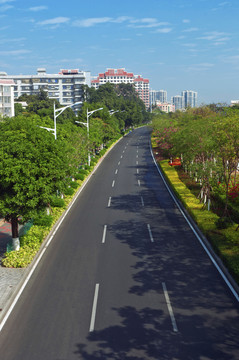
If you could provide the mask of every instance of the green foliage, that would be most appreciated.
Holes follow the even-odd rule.
[[[211,243],[215,251],[221,258],[237,282],[239,283],[239,238],[236,224],[229,223],[227,218],[221,218],[210,211],[203,210],[202,205],[199,201],[191,192],[179,178],[176,168],[169,166],[167,159],[162,161],[160,161],[160,166],[174,191],[190,214]]]
[[[215,224],[218,230],[219,229],[227,229],[232,223],[228,217],[222,217],[218,218],[216,222],[215,223]]]
[[[45,227],[49,227],[51,226],[53,221],[53,217],[50,215],[45,214],[41,214],[37,216],[34,219],[34,225],[42,226]]]
[[[65,189],[64,192],[65,195],[73,195],[74,191],[74,189],[70,187],[69,187]]]
[[[69,149],[64,141],[55,141],[54,137],[48,132],[38,127],[33,120],[28,119],[24,117],[16,117],[15,119],[7,120],[0,124],[1,137],[0,138],[0,154],[1,158],[0,167],[0,213],[4,216],[17,217],[21,215],[25,221],[33,217],[37,211],[44,209],[50,198],[53,193],[64,188],[65,178],[70,175],[71,170],[68,161],[69,153]]]
[[[65,203],[64,199],[61,198],[56,196],[51,196],[50,199],[50,204],[52,207],[63,208],[65,207]]]

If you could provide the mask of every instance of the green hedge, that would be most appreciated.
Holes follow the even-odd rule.
[[[225,229],[218,229],[217,225],[220,220],[219,216],[212,212],[204,209],[198,198],[194,196],[184,183],[180,180],[176,169],[168,164],[168,160],[159,161],[159,164],[166,178],[171,185],[175,193],[189,213],[198,225],[200,229],[205,235],[213,247],[215,251],[220,257],[238,284],[239,284],[239,231],[236,231],[238,224],[232,224]]]
[[[63,199],[55,195],[51,197],[50,202],[52,209],[52,215],[49,216],[40,214],[35,220],[35,223],[25,235],[20,238],[20,242],[21,246],[18,251],[14,251],[6,252],[2,261],[2,265],[6,267],[19,268],[27,267],[32,261],[36,255],[40,248],[42,242],[46,237],[50,231],[53,226],[63,213],[67,207],[71,202],[76,192],[78,187],[82,184],[82,180],[88,175],[93,168],[92,166],[85,165],[85,170],[81,169],[75,177],[77,181],[73,182],[70,182],[70,187],[66,189],[65,194],[65,198]]]

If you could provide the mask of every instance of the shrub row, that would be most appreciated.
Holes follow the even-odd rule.
[[[87,177],[94,167],[100,158],[106,153],[107,149],[105,147],[96,157],[92,159],[91,166],[85,165],[84,164],[84,168],[79,169],[78,173],[73,177],[78,181],[70,181],[69,186],[66,190],[64,199],[56,195],[53,195],[50,200],[52,215],[40,214],[34,219],[34,224],[28,232],[24,236],[20,237],[20,243],[21,245],[20,250],[7,252],[2,260],[2,265],[6,267],[20,268],[27,267],[32,261],[39,250],[42,242],[50,231],[53,226],[63,213],[72,200],[77,190],[81,185],[83,180]],[[108,147],[114,143],[109,144]]]
[[[200,229],[208,239],[215,251],[222,260],[235,280],[239,285],[239,234],[237,230],[237,224],[228,224],[226,230],[223,225],[217,225],[224,221],[220,220],[219,216],[210,211],[204,209],[198,198],[193,194],[179,178],[177,171],[174,167],[169,166],[168,160],[161,160],[159,164],[166,178],[167,179],[176,195],[180,200],[186,209],[198,225]]]

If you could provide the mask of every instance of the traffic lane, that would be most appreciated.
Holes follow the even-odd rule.
[[[172,202],[164,209],[156,203],[150,202],[152,207],[148,215],[144,215],[144,222],[156,219],[156,224],[152,227],[155,241],[153,245],[140,240],[143,232],[142,223],[134,219],[128,220],[129,213],[134,211],[133,204],[133,197],[130,208],[125,200],[125,206],[120,205],[120,196],[117,202],[117,210],[127,211],[126,219],[122,219],[122,215],[117,214],[118,219],[112,227],[112,232],[118,240],[129,247],[137,260],[132,261],[131,270],[126,266],[129,277],[124,276],[117,282],[120,276],[115,269],[115,263],[106,271],[112,275],[116,271],[115,281],[111,281],[111,289],[105,299],[106,290],[103,279],[103,300],[109,305],[102,305],[99,299],[99,322],[103,322],[104,326],[89,336],[89,340],[101,347],[88,353],[85,344],[79,345],[79,353],[84,358],[91,353],[91,359],[105,358],[116,353],[126,357],[139,355],[143,358],[166,359],[178,358],[183,359],[238,359],[238,343],[236,335],[238,331],[238,305],[227,288],[181,215]],[[169,327],[169,317],[164,318],[165,310],[160,309],[146,298],[158,293],[160,304],[162,297],[162,283],[167,284],[179,330],[177,336],[172,336],[172,331]],[[128,296],[125,303],[133,305],[123,306],[123,299],[126,293],[121,284],[128,288]],[[106,317],[114,319],[114,325],[106,327]],[[134,305],[144,301],[145,298],[148,307],[138,307]],[[150,320],[150,314],[154,314],[154,320]],[[127,284],[130,278],[134,285]],[[111,296],[111,312],[109,310]],[[146,330],[150,326],[150,333]]]
[[[90,303],[93,295],[94,277],[97,272],[97,264],[98,254],[97,245],[100,241],[99,236],[103,227],[97,215],[97,207],[101,208],[100,201],[101,197],[105,199],[103,188],[106,182],[101,187],[92,179],[84,190],[83,195],[77,201],[50,245],[47,253],[37,269],[28,286],[18,303],[13,315],[7,324],[10,328],[12,320],[12,325],[17,331],[10,331],[14,337],[14,349],[9,343],[11,337],[5,336],[4,346],[10,358],[18,357],[21,352],[25,359],[32,358],[32,348],[36,358],[44,355],[45,359],[53,357],[47,353],[64,354],[65,343],[72,343],[73,339],[72,333],[78,334],[81,327],[81,336],[88,332],[89,318],[91,307]],[[21,323],[21,332],[13,325]],[[103,173],[107,175],[108,163]],[[109,184],[104,189],[108,194]],[[81,337],[76,334],[77,340]],[[29,297],[30,291],[33,295]],[[92,197],[94,205],[92,206]],[[59,338],[61,343],[59,347]]]

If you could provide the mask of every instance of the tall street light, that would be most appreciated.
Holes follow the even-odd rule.
[[[75,121],[75,122],[83,125],[87,127],[87,135],[89,141],[89,117],[95,112],[103,109],[104,108],[95,109],[97,110],[88,111],[88,107],[87,109],[87,122],[83,122]],[[91,159],[89,149],[88,152],[88,165],[90,166]]]
[[[72,104],[70,104],[64,107],[56,109],[55,106],[55,101],[54,104],[54,108],[53,106],[54,112],[54,128],[49,128],[40,126],[40,128],[46,129],[48,131],[52,131],[55,137],[55,139],[57,139],[56,124],[56,120],[58,116],[62,114],[62,112],[68,108],[76,105],[82,103],[82,101],[77,102]],[[60,112],[57,114],[55,113]]]

